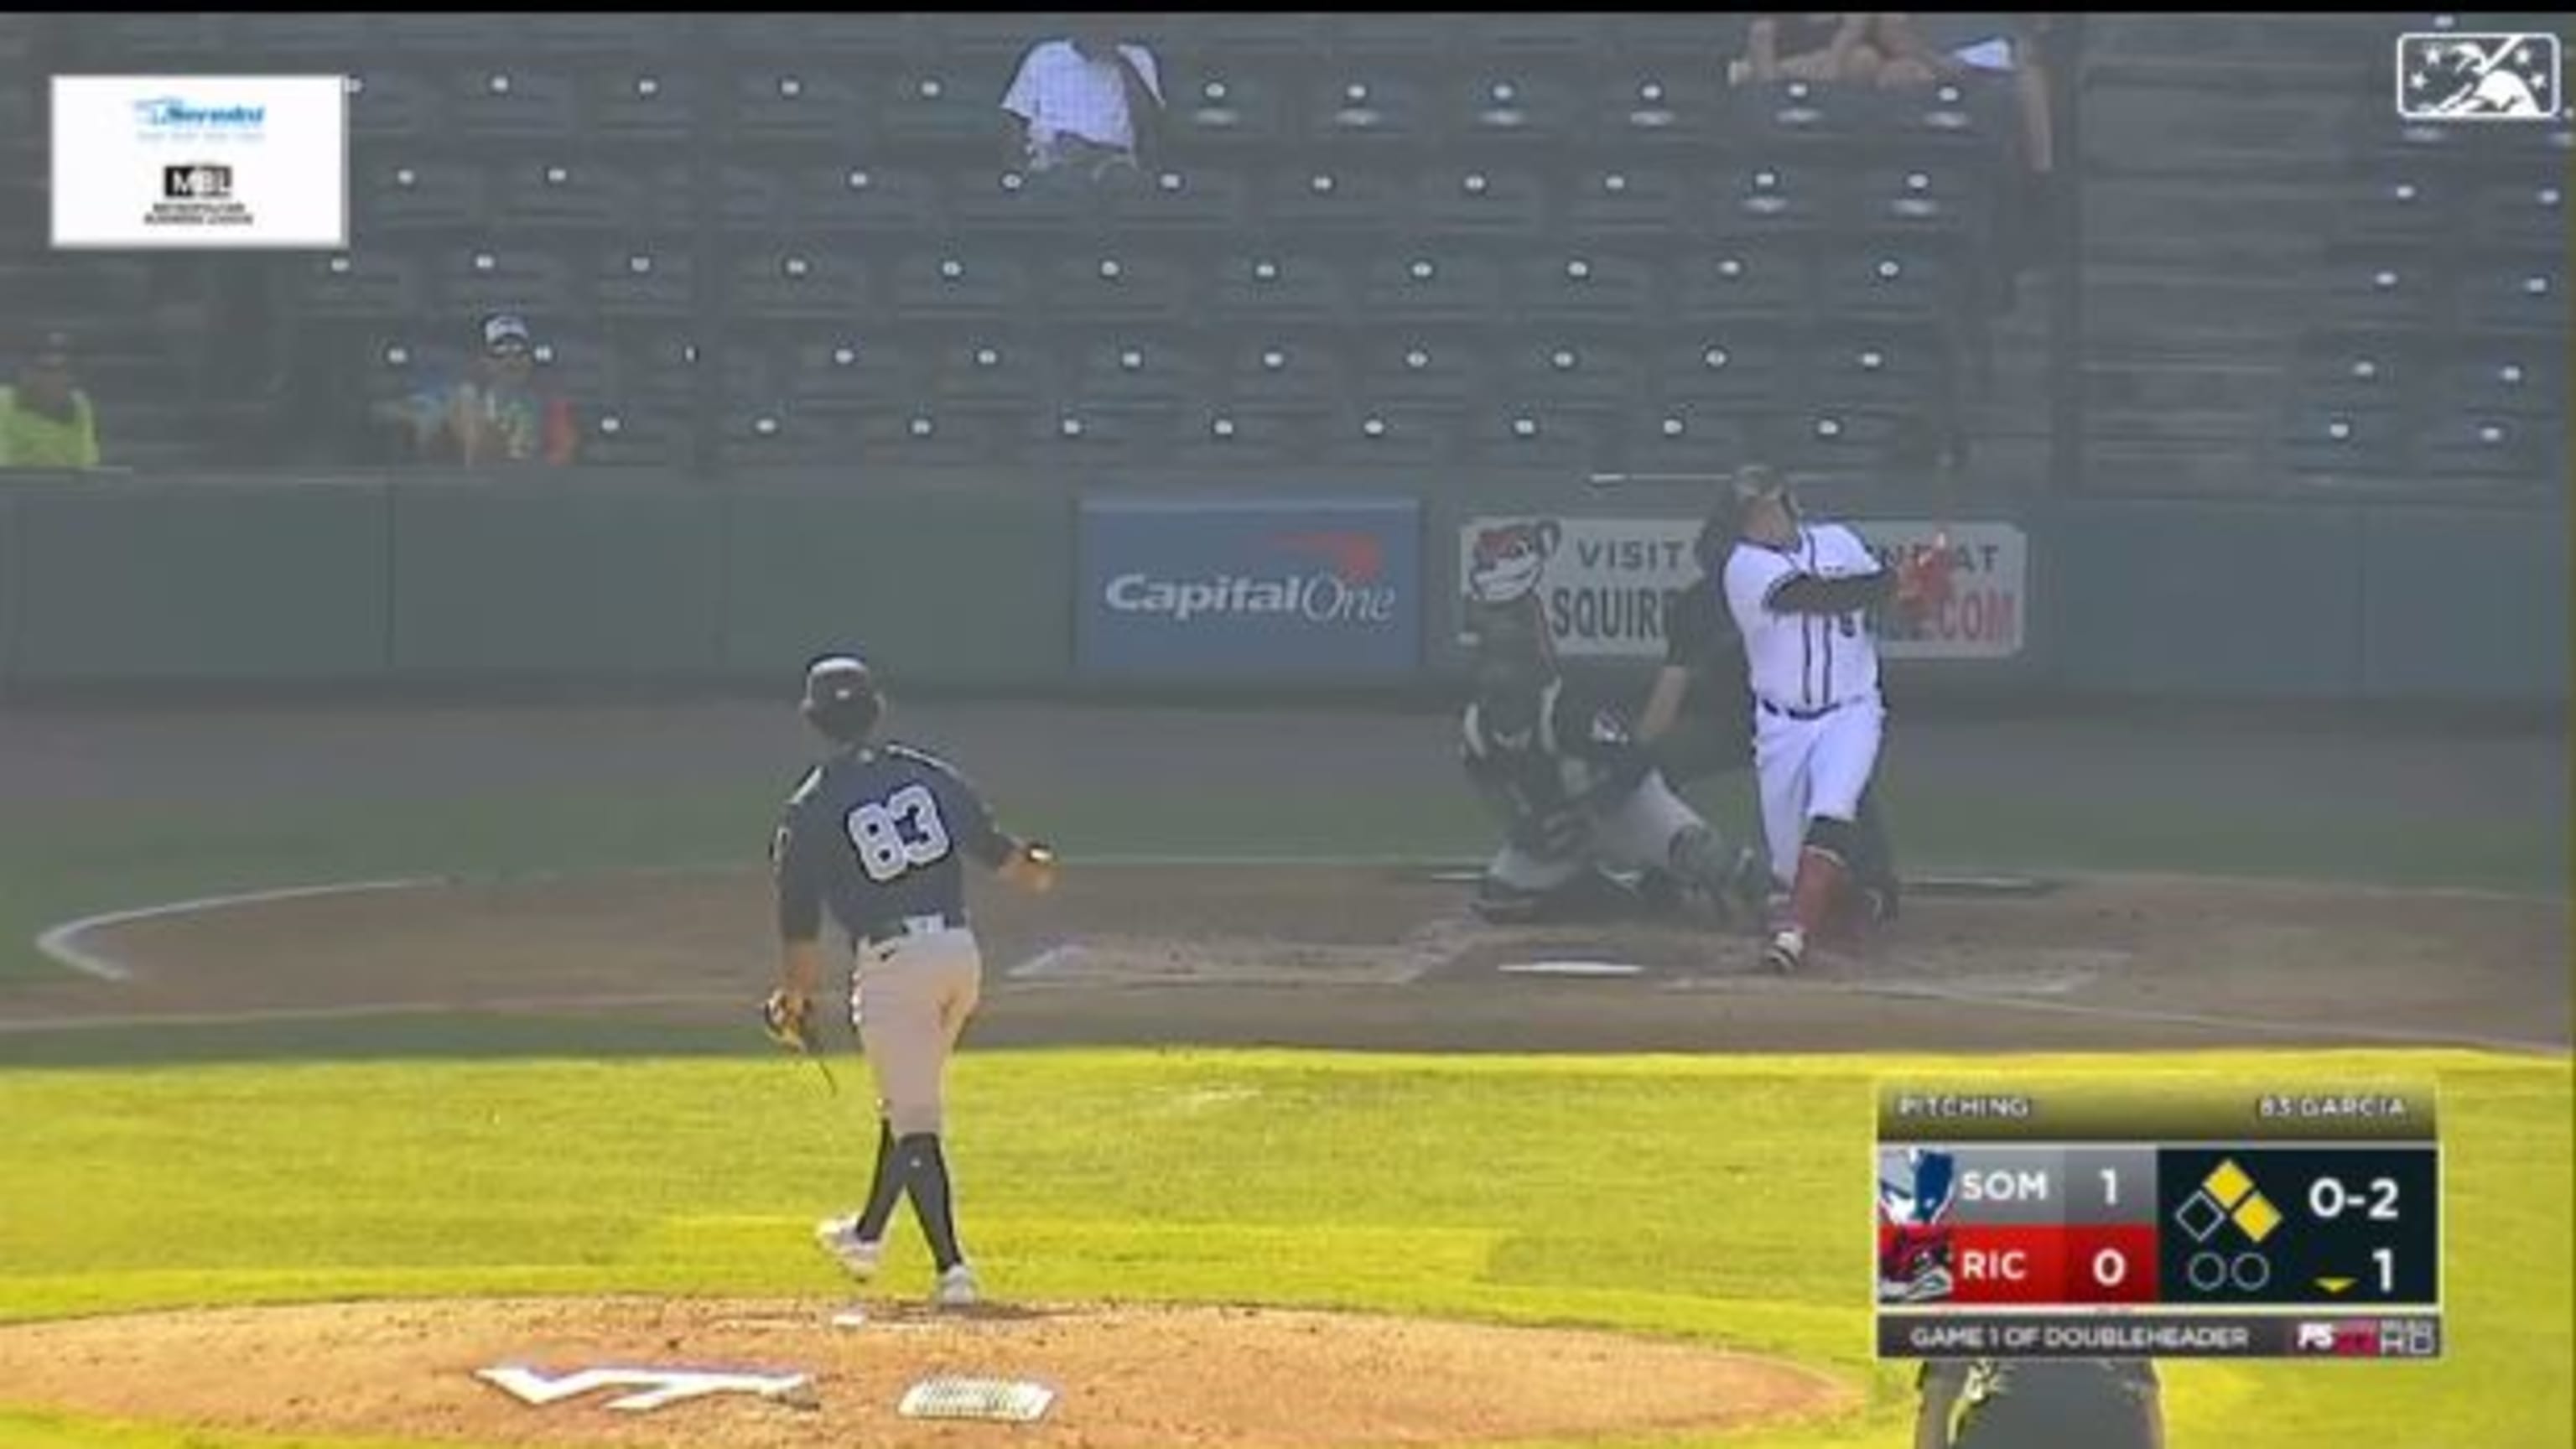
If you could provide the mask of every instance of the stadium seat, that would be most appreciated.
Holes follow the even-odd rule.
[[[1598,138],[1604,156],[1621,160],[1655,149],[1703,153],[1719,143],[1718,103],[1705,82],[1693,71],[1659,68],[1620,79],[1598,94],[1591,134]]]
[[[1285,87],[1274,76],[1231,68],[1202,76],[1170,98],[1169,107],[1171,141],[1191,157],[1211,157],[1272,149],[1286,142],[1294,133]]]
[[[1830,317],[1902,322],[1951,324],[1959,318],[1970,296],[1960,271],[1942,257],[1906,240],[1890,239],[1884,244],[1840,248],[1823,256],[1818,275],[1821,309]]]
[[[1053,318],[1074,323],[1149,326],[1184,321],[1192,302],[1190,278],[1181,262],[1152,250],[1085,248],[1062,254],[1045,263],[1045,307]]]
[[[607,394],[632,404],[649,406],[658,413],[685,420],[706,377],[705,355],[685,326],[618,327],[606,339]]]
[[[695,71],[676,65],[664,68],[625,67],[594,77],[588,134],[597,141],[617,145],[675,145],[693,137],[699,124],[701,81]]]
[[[1786,317],[1805,313],[1809,300],[1806,262],[1797,250],[1772,246],[1720,245],[1690,255],[1681,265],[1673,314],[1694,324],[1750,317]]]
[[[1608,452],[1613,469],[1652,474],[1705,474],[1730,470],[1750,456],[1744,430],[1737,417],[1709,406],[1685,402],[1669,402],[1659,407],[1631,408],[1618,421],[1615,446]]]
[[[1221,397],[1231,407],[1277,413],[1324,414],[1342,402],[1346,372],[1342,358],[1327,345],[1289,337],[1250,338],[1225,350]]]
[[[997,102],[1008,82],[1008,73],[993,79],[953,74],[942,68],[901,76],[885,90],[876,118],[876,133],[891,155],[900,155],[912,164],[927,164],[941,152],[984,159],[997,152],[1006,133],[1006,119]]]
[[[555,147],[568,145],[580,136],[578,95],[573,81],[565,74],[514,66],[475,67],[452,78],[448,109],[450,135],[471,143],[512,144],[527,143]]]
[[[426,232],[462,234],[482,225],[487,215],[486,176],[478,166],[443,159],[365,166],[354,178],[354,222],[361,235],[369,237]]]
[[[1190,169],[1162,169],[1141,186],[1112,188],[1101,195],[1101,221],[1113,234],[1124,237],[1220,236],[1249,229],[1252,210],[1251,187],[1242,173],[1231,166],[1212,165]]]
[[[1811,395],[1823,406],[1843,409],[1893,412],[1917,416],[1945,415],[1952,405],[1950,381],[1958,364],[1936,329],[1880,328],[1830,328],[1813,336],[1802,372]]]
[[[2426,474],[2433,477],[2508,478],[2541,481],[2553,467],[2559,469],[2553,481],[2563,486],[2566,481],[2558,451],[2546,445],[2553,432],[2562,449],[2567,431],[2563,420],[2550,421],[2472,412],[2442,412],[2431,418],[2415,440],[2416,461]]]
[[[871,239],[906,238],[938,231],[948,224],[941,188],[929,174],[913,168],[865,163],[824,167],[797,173],[786,203],[800,228],[823,234],[859,234]]]
[[[1547,219],[1547,195],[1536,171],[1525,167],[1472,163],[1460,166],[1432,166],[1419,174],[1414,223],[1426,232],[1458,238],[1536,239]]]
[[[1764,84],[1747,83],[1728,89],[1729,131],[1758,156],[1809,165],[1825,164],[1841,153],[1865,154],[1896,128],[1891,112],[1898,103],[1878,87],[1790,80]]]
[[[411,71],[387,67],[370,67],[354,73],[347,80],[349,124],[354,143],[388,140],[415,144],[422,138],[441,134],[446,120],[444,100],[438,89]]]
[[[2458,323],[2464,330],[2487,333],[2566,333],[2570,306],[2566,290],[2567,254],[2563,237],[2557,253],[2499,254],[2483,257],[2463,268],[2459,279]]]
[[[1840,220],[1828,169],[1791,167],[1773,159],[1756,159],[1728,165],[1717,178],[1711,225],[1719,236],[1773,236],[1802,240]]]
[[[507,248],[477,247],[449,251],[438,267],[441,304],[452,313],[467,317],[498,311],[562,315],[584,313],[590,305],[587,289],[576,282],[574,269],[560,254],[526,245]]]
[[[2392,330],[2423,330],[2435,323],[2440,300],[2433,285],[2429,261],[2414,253],[2388,248],[2343,249],[2327,258],[2318,309],[2346,326]]]
[[[1904,432],[1900,418],[1892,413],[1854,408],[1818,407],[1794,414],[1789,426],[1780,429],[1781,461],[1789,467],[1845,474],[1872,472],[1888,465]]]
[[[1325,435],[1322,421],[1310,412],[1241,406],[1228,403],[1183,412],[1171,436],[1170,463],[1218,479],[1230,477],[1235,470],[1307,461],[1318,449]]]
[[[531,353],[539,383],[555,390],[585,412],[594,408],[599,400],[609,395],[610,349],[604,337],[578,325],[562,325],[549,320]]]
[[[1405,223],[1411,213],[1410,197],[1385,168],[1371,166],[1286,167],[1269,174],[1264,185],[1264,215],[1268,228],[1281,235],[1376,236]]]
[[[1610,254],[1540,255],[1525,259],[1514,271],[1514,291],[1520,300],[1523,320],[1546,330],[1584,335],[1645,329],[1661,322],[1656,271],[1650,263],[1631,257]]]
[[[690,315],[695,305],[692,257],[685,245],[634,238],[603,251],[594,276],[600,311],[606,316],[644,319],[681,318]]]
[[[1593,14],[1555,14],[1506,11],[1483,12],[1465,18],[1471,52],[1492,56],[1516,68],[1574,78],[1585,76],[1610,62],[1612,22]]]
[[[1803,359],[1786,322],[1722,322],[1711,325],[1696,312],[1688,314],[1698,325],[1657,345],[1655,372],[1661,397],[1669,404],[1701,411],[1740,414],[1761,412],[1804,394]]]
[[[1466,415],[1438,407],[1397,405],[1367,398],[1334,411],[1320,429],[1320,455],[1333,461],[1365,468],[1413,469],[1440,465],[1455,458]]]
[[[1700,234],[1706,230],[1706,189],[1689,170],[1659,165],[1638,165],[1623,161],[1606,167],[1587,168],[1578,178],[1568,206],[1568,222],[1575,236],[1667,243],[1675,237]]]
[[[827,63],[837,74],[895,73],[925,61],[928,41],[907,17],[881,13],[808,13],[725,14],[714,19],[716,47],[736,64]]]
[[[2316,337],[2304,341],[2292,363],[2291,382],[2296,396],[2314,403],[2340,408],[2395,409],[2423,386],[2425,366],[2421,342],[2398,334],[2358,333]]]
[[[1435,13],[1347,12],[1332,17],[1329,43],[1334,62],[1363,69],[1413,74],[1437,73],[1454,60],[1461,50],[1461,17]]]
[[[1624,411],[1647,393],[1648,375],[1639,357],[1618,337],[1522,335],[1505,346],[1497,385],[1501,396],[1517,404],[1536,408],[1612,412]]]
[[[1503,268],[1489,256],[1451,251],[1425,241],[1407,239],[1373,247],[1357,278],[1360,314],[1371,322],[1400,327],[1488,325],[1500,319],[1505,309],[1506,281]]]
[[[2401,414],[2391,411],[2300,402],[2293,405],[2280,452],[2285,463],[2297,472],[2360,476],[2393,474],[2406,471],[2413,462],[2404,441]]]
[[[1058,366],[1060,394],[1071,407],[1097,409],[1159,408],[1174,412],[1197,395],[1208,379],[1204,360],[1195,352],[1154,335],[1104,330],[1074,343]]]
[[[864,138],[862,98],[849,81],[817,66],[791,69],[761,69],[735,74],[732,85],[728,137],[736,145],[816,147],[844,144]]]
[[[1964,247],[1979,246],[1995,226],[1995,197],[1982,167],[1923,159],[1896,166],[1869,168],[1858,178],[1856,224],[1880,232],[1905,234]]]
[[[2405,172],[2367,180],[2341,205],[2337,233],[2349,241],[2414,245],[2434,242],[2456,233],[2462,197],[2437,176],[2410,168]]]
[[[1053,247],[1071,236],[1094,231],[1099,216],[1093,186],[1047,180],[1016,170],[976,170],[953,174],[948,192],[948,216],[959,232],[982,241],[1043,239]]]
[[[857,450],[859,427],[856,415],[828,412],[810,414],[784,399],[771,398],[727,406],[721,410],[717,452],[727,470],[758,470],[765,467],[796,468],[838,467],[847,464]]]
[[[686,53],[696,40],[692,26],[670,23],[659,16],[539,12],[515,16],[509,30],[509,50],[529,56],[595,63],[647,61],[663,65]]]
[[[1361,76],[1336,68],[1310,80],[1308,98],[1301,112],[1308,138],[1335,148],[1380,148],[1406,150],[1426,145],[1434,135],[1433,102],[1427,86],[1417,79],[1385,75]]]
[[[1028,437],[1033,456],[1043,461],[1049,472],[1079,478],[1089,469],[1107,470],[1109,476],[1118,477],[1129,467],[1159,464],[1170,454],[1181,419],[1168,409],[1147,407],[1066,409],[1032,415]]]
[[[925,13],[918,18],[922,46],[939,69],[986,91],[988,100],[997,99],[1007,88],[1022,58],[1036,43],[1062,35],[1061,26],[1046,19],[995,12],[955,11]]]
[[[793,227],[797,222],[790,209],[791,198],[802,194],[788,173],[774,168],[730,163],[721,168],[715,214],[723,231],[767,239]]]
[[[2562,175],[2500,183],[2481,188],[2471,204],[2472,236],[2483,246],[2499,248],[2543,248],[2555,245],[2563,248],[2568,235],[2569,222],[2565,199],[2566,176]]]
[[[1051,421],[1052,414],[995,413],[915,401],[896,401],[894,405],[874,408],[861,415],[857,441],[860,464],[926,469],[981,468],[1016,459],[1028,453],[1034,434]]]
[[[2536,421],[2565,418],[2568,380],[2564,349],[2536,336],[2467,345],[2440,366],[2436,391],[2443,407],[2459,412]]]
[[[1227,258],[1218,264],[1208,296],[1210,315],[1220,326],[1319,327],[1340,324],[1349,313],[1349,296],[1338,268],[1312,253],[1267,250]]]
[[[684,466],[690,459],[688,418],[674,416],[653,407],[630,403],[623,399],[603,399],[595,409],[584,411],[580,461],[585,467],[657,469]]]
[[[1943,81],[1926,90],[1900,90],[1889,95],[1885,116],[1892,136],[1908,147],[1929,145],[1964,154],[2001,157],[2012,144],[2015,101],[2007,84],[1979,78],[1966,81]]]
[[[1549,474],[1571,482],[1607,468],[1616,426],[1595,412],[1569,407],[1550,407],[1506,399],[1472,408],[1459,444],[1464,460],[1479,466]]]
[[[762,247],[734,259],[727,297],[728,311],[746,317],[784,319],[855,319],[875,312],[865,264],[843,248],[828,246],[810,239]]]
[[[770,386],[803,414],[837,413],[851,416],[917,389],[919,368],[911,350],[881,340],[875,333],[801,323],[762,339]]]
[[[634,212],[625,195],[630,174],[623,168],[559,156],[542,160],[504,163],[497,168],[499,182],[495,190],[495,218],[506,218],[509,228],[545,231],[599,232],[616,227]]]
[[[1052,404],[1055,396],[1052,369],[1038,344],[1026,333],[997,331],[950,338],[941,345],[934,361],[937,396],[947,406],[1031,412]]]
[[[1580,141],[1584,110],[1577,90],[1567,79],[1543,73],[1502,72],[1473,74],[1450,96],[1451,123],[1445,128],[1453,144],[1487,151],[1561,147]]]
[[[1480,339],[1451,333],[1429,334],[1374,327],[1359,342],[1353,382],[1354,395],[1371,406],[1461,411],[1478,395],[1484,384]]]
[[[889,301],[894,316],[906,322],[938,325],[1015,323],[1028,320],[1037,301],[1026,265],[1015,259],[991,254],[969,255],[951,248],[908,252],[894,263]]]
[[[347,72],[356,69],[366,55],[381,52],[383,43],[377,33],[376,16],[358,12],[326,13],[279,12],[261,15],[253,25],[224,39],[223,48],[237,62],[278,66],[282,71]],[[161,16],[153,19],[166,22],[181,17]]]

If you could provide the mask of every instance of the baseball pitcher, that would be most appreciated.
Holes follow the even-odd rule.
[[[1469,777],[1506,826],[1507,842],[1486,868],[1474,905],[1481,918],[1498,923],[1525,923],[1650,903],[1659,888],[1697,893],[1722,922],[1736,910],[1747,885],[1759,892],[1758,868],[1749,851],[1730,851],[1720,835],[1672,792],[1617,710],[1561,676],[1535,592],[1490,588],[1469,594],[1466,642],[1474,653],[1474,696],[1462,718],[1462,760]],[[1648,895],[1639,896],[1613,872],[1644,880]]]
[[[1731,484],[1736,538],[1719,574],[1722,591],[1744,644],[1754,709],[1755,759],[1764,827],[1774,879],[1789,891],[1788,919],[1777,924],[1764,958],[1777,971],[1797,970],[1813,940],[1854,915],[1846,895],[1854,877],[1893,900],[1893,876],[1883,835],[1860,828],[1861,806],[1877,764],[1885,718],[1870,612],[1891,601],[1908,611],[1926,606],[1945,577],[1937,551],[1916,556],[1901,569],[1887,570],[1850,528],[1803,519],[1785,483],[1764,466],[1740,469]]]
[[[885,702],[866,663],[853,654],[815,660],[806,676],[801,713],[834,747],[792,792],[772,846],[777,922],[783,946],[782,981],[764,1005],[764,1023],[772,1038],[793,1050],[811,1051],[810,1013],[824,970],[820,939],[825,908],[852,940],[857,957],[850,979],[850,1011],[878,1094],[880,1118],[874,1174],[862,1211],[818,1224],[817,1242],[859,1279],[874,1275],[895,1205],[908,1194],[938,1270],[933,1302],[950,1307],[975,1303],[978,1283],[959,1243],[943,1143],[945,1069],[979,997],[983,959],[965,911],[961,852],[1035,892],[1053,888],[1053,851],[1001,832],[975,790],[940,759],[906,745],[875,742]]]

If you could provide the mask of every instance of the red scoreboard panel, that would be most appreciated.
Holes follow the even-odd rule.
[[[1872,1166],[1874,1297],[1879,1355],[1886,1358],[2205,1357],[2438,1358],[2441,1352],[2440,1173],[2435,1094],[2428,1083],[2210,1085],[2206,1079],[2095,1079],[2049,1083],[2024,1079],[1882,1083]]]

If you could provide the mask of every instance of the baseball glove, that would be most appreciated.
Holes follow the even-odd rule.
[[[1952,576],[1952,557],[1947,538],[1944,534],[1937,537],[1930,545],[1911,554],[1899,566],[1894,599],[1899,608],[1909,614],[1918,616],[1936,610],[1950,595]]]
[[[763,1030],[773,1042],[792,1052],[809,1055],[813,1050],[812,1025],[812,1003],[809,998],[781,989],[769,994],[761,1008]]]

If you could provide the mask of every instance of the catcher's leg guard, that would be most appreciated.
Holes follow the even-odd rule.
[[[1729,851],[1715,829],[1703,823],[1688,827],[1674,835],[1669,850],[1671,870],[1706,899],[1721,925],[1731,924],[1742,903],[1739,874],[1745,852]]]

